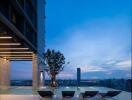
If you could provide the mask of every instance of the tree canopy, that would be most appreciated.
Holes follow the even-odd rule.
[[[46,72],[47,70],[48,74],[52,74],[53,73],[57,74],[63,70],[65,62],[65,58],[63,54],[59,51],[52,50],[48,49],[45,54],[44,57],[45,55],[46,67]]]

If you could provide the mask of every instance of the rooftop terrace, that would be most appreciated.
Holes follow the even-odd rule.
[[[5,91],[0,91],[0,100],[40,100],[40,96],[37,93],[37,88],[36,90],[32,90],[32,88],[30,87],[13,87],[9,90]],[[81,100],[81,98],[79,96],[80,93],[86,91],[86,90],[89,91],[95,91],[95,90],[100,92],[101,93],[107,93],[105,92],[112,90],[116,90],[114,89],[113,89],[105,87],[79,87],[77,90],[77,87],[60,87],[58,88],[53,90],[55,95],[53,96],[52,100],[62,100],[62,96],[61,91],[64,90],[70,90],[68,91],[72,90],[76,91],[74,97],[73,96],[72,100]],[[118,96],[114,97],[114,99],[119,100],[131,100],[131,93],[129,92],[122,91]],[[46,87],[44,88],[41,89],[43,90],[51,90],[50,88]],[[44,100],[49,100],[49,98],[44,98]],[[92,98],[89,100],[93,100]],[[111,100],[113,99],[109,99],[107,100]]]

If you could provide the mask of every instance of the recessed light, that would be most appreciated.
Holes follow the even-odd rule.
[[[22,45],[19,43],[0,43],[0,45]]]
[[[0,37],[0,39],[11,39],[13,37],[7,36],[2,37],[4,36]]]
[[[18,57],[22,57],[27,56],[28,57],[32,57],[32,55],[0,55],[0,56],[7,57],[16,57],[14,56]]]
[[[0,50],[28,50],[30,48],[0,48]]]
[[[31,58],[32,60],[32,57],[28,57],[24,56],[26,57],[5,57],[8,58],[22,58],[20,59],[25,58]]]
[[[0,52],[1,53],[12,53],[10,54],[17,53],[22,53],[20,54],[28,53],[26,54],[30,53],[34,53],[32,52]]]

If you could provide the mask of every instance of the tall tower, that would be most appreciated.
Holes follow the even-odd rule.
[[[77,68],[77,85],[79,86],[80,85],[81,75],[81,69],[79,68]]]

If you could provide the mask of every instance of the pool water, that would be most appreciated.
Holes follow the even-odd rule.
[[[56,94],[60,95],[61,93],[61,91],[77,91],[75,92],[77,95],[81,92],[88,91],[97,91],[105,93],[106,92],[110,90],[114,90],[114,89],[103,87],[60,87],[54,88],[48,87],[44,87],[37,89],[32,89],[32,87],[11,87],[10,89],[6,90],[2,90],[1,89],[0,94],[26,94],[24,95],[29,94],[37,94],[37,91],[40,90],[46,90],[46,91],[50,90],[54,92],[54,94]]]

